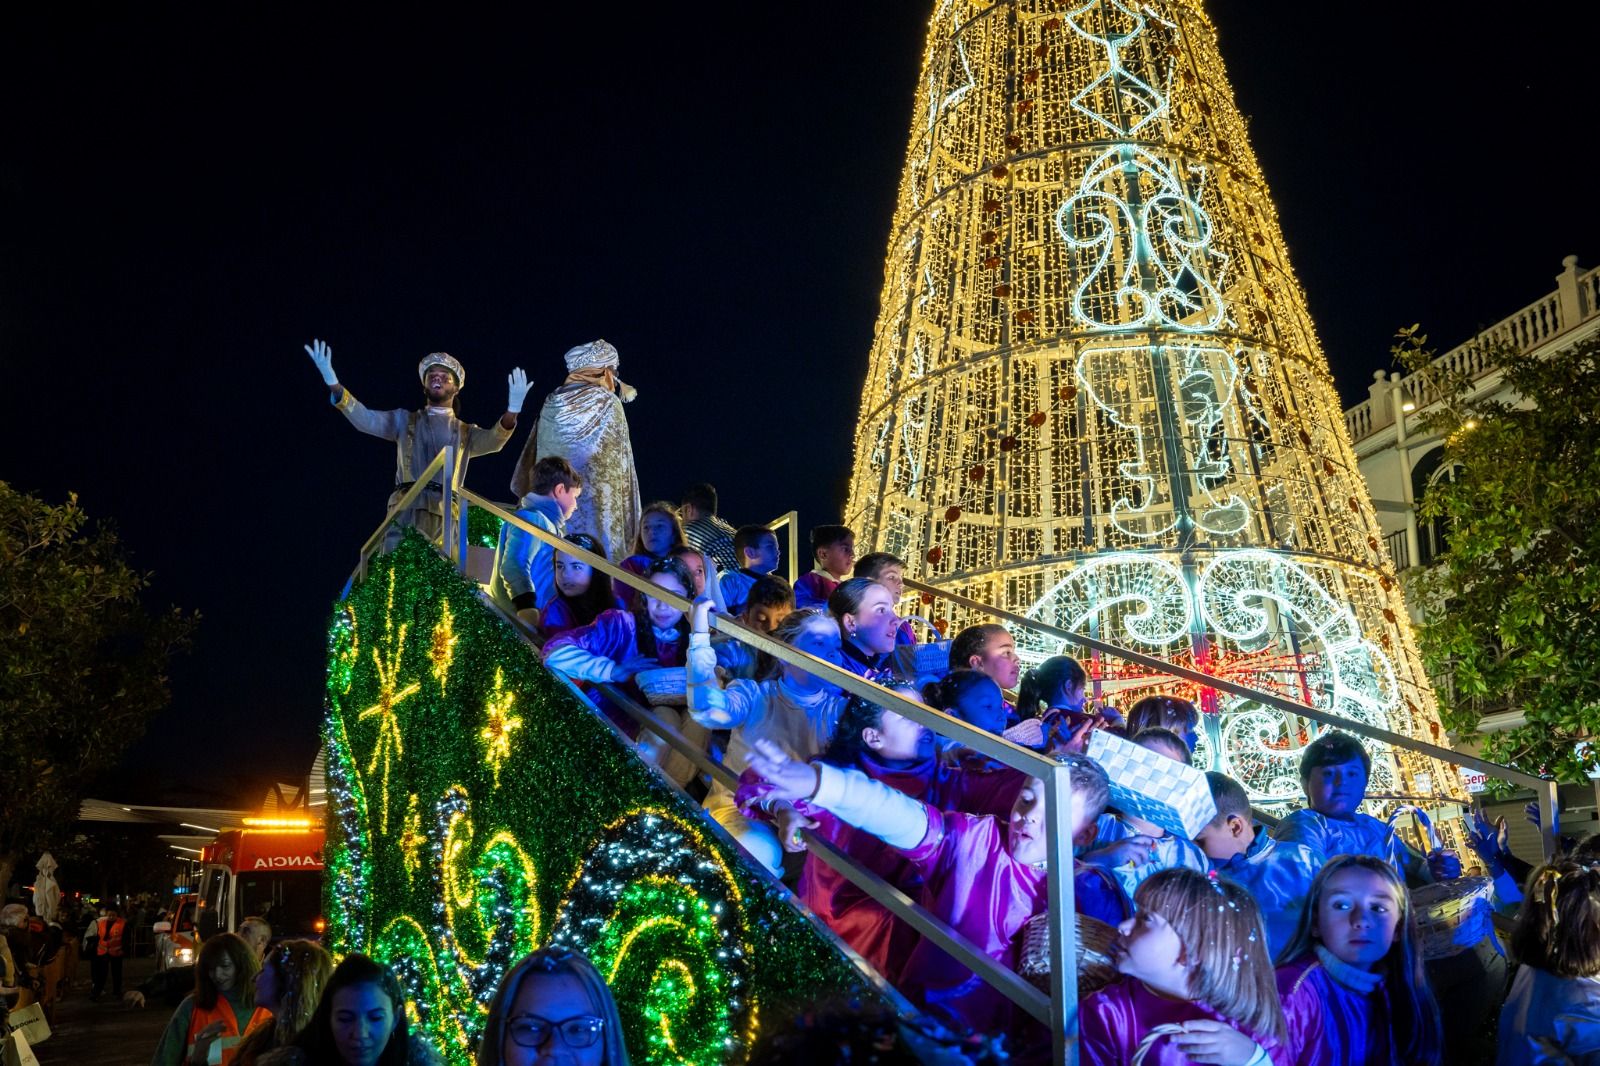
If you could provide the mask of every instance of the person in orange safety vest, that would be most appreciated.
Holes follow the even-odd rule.
[[[151,1066],[232,1066],[241,1040],[256,1029],[272,1024],[272,1014],[254,1003],[255,978],[261,964],[242,937],[224,932],[205,940],[195,967],[196,991],[184,999],[170,1020],[153,1057]]]
[[[91,1000],[97,1000],[104,990],[108,973],[111,979],[113,995],[119,999],[123,991],[123,969],[125,921],[118,906],[109,904],[103,907],[95,926],[96,948],[90,960],[92,980]]]

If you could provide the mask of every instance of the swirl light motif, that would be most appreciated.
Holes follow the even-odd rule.
[[[1156,328],[1192,333],[1213,331],[1223,324],[1227,307],[1211,276],[1222,274],[1227,258],[1211,247],[1212,222],[1169,165],[1137,145],[1108,149],[1090,163],[1075,195],[1063,203],[1054,216],[1056,228],[1068,247],[1098,256],[1074,291],[1072,307],[1075,319],[1088,330],[1123,333]]]
[[[1183,638],[1189,632],[1194,606],[1182,570],[1164,558],[1127,553],[1096,558],[1078,567],[1033,606],[1027,617],[1075,631],[1087,630],[1092,620],[1103,617],[1108,627],[1145,647],[1163,648]],[[1026,627],[1012,628],[1019,658],[1032,665],[1061,652],[1063,644]]]
[[[647,809],[631,813],[607,826],[571,886],[551,940],[585,952],[613,986],[626,988],[646,1004],[642,1020],[633,1021],[631,1033],[661,1056],[685,1063],[720,1064],[734,1051],[740,1038],[752,1036],[757,1007],[746,991],[750,954],[739,933],[740,892],[728,868],[710,853],[699,830],[664,811]]]
[[[931,19],[857,430],[856,460],[845,518],[862,544],[905,556],[922,579],[973,599],[1203,670],[1254,661],[1251,685],[1427,740],[1438,725],[1391,566],[1311,321],[1200,0],[946,0]],[[1320,727],[1196,687],[1210,716],[1202,749],[1240,777],[1257,800],[1298,795],[1291,764]],[[1424,757],[1386,752],[1374,765],[1375,790],[1456,792],[1453,773]],[[1172,686],[1109,655],[1088,664],[1103,694],[1119,703]],[[1052,643],[1018,633],[1020,654],[1037,660]],[[955,628],[988,619],[954,607],[946,620]]]

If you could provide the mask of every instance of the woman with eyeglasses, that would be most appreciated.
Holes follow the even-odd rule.
[[[584,956],[563,949],[548,947],[539,949],[521,961],[505,976],[492,1002],[477,1057],[477,1066],[526,1066],[538,1062],[554,1062],[582,1066],[630,1066],[616,1005],[603,977]]]

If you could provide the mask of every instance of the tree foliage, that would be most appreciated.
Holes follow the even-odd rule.
[[[1600,733],[1600,516],[1600,338],[1596,334],[1556,352],[1536,356],[1503,349],[1493,354],[1507,389],[1491,399],[1471,380],[1436,364],[1425,337],[1415,327],[1401,332],[1395,356],[1443,400],[1422,426],[1444,437],[1443,464],[1460,467],[1453,480],[1438,479],[1422,499],[1420,518],[1448,523],[1447,549],[1411,586],[1426,615],[1417,635],[1429,673],[1440,683],[1444,724],[1464,736],[1475,735],[1485,710],[1520,709],[1527,723],[1512,731],[1483,735],[1485,754],[1528,772],[1579,781],[1596,760],[1579,755],[1577,743]]]
[[[156,613],[146,609],[141,597],[151,577],[130,567],[112,527],[89,522],[74,496],[55,506],[0,483],[0,885],[5,885],[18,858],[64,841],[72,829],[83,794],[98,774],[115,764],[170,698],[168,668],[172,654],[187,647],[198,616],[172,607]]]

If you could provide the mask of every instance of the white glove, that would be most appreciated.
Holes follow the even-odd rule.
[[[303,346],[321,374],[322,378],[330,388],[338,384],[337,376],[332,367],[331,358],[331,347],[321,340],[314,340],[312,345]]]
[[[514,368],[508,377],[509,395],[507,410],[511,413],[520,413],[525,398],[532,386],[524,371],[520,368]]]

